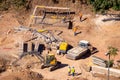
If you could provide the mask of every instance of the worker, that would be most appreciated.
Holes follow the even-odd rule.
[[[82,22],[82,13],[79,13],[80,22]]]
[[[68,70],[68,76],[70,76],[71,72],[71,67],[69,65]]]
[[[78,26],[74,26],[76,27],[73,27],[74,36],[78,35],[77,34],[76,31],[77,33]]]
[[[75,72],[75,70],[74,65],[71,69],[71,75],[74,76]]]
[[[59,55],[60,51],[59,48],[59,44],[56,45],[57,53],[56,51],[57,55]]]
[[[57,53],[57,55],[60,55],[60,50],[58,48]]]

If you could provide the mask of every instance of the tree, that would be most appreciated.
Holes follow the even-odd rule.
[[[104,12],[106,10],[110,9],[111,8],[115,10],[120,10],[120,0],[88,0],[90,4],[92,4],[93,7],[96,13],[97,12],[99,11]]]
[[[111,60],[111,56],[113,56],[115,59],[115,57],[118,53],[117,54],[118,50],[118,49],[114,47],[110,46],[109,45],[107,55],[109,56],[109,60],[107,62],[108,72],[108,76],[107,80],[111,79],[110,78],[110,69],[108,68],[112,67],[113,63],[114,63],[114,59]]]
[[[118,49],[114,47],[110,46],[108,48],[108,53],[115,58],[116,55],[118,55],[118,52],[117,54],[118,50]]]

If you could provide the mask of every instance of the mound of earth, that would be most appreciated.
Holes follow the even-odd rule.
[[[9,65],[9,61],[4,58],[0,57],[0,73],[1,73],[7,70],[7,66]]]
[[[28,71],[24,70],[23,72],[13,72],[5,75],[4,73],[4,76],[0,77],[0,80],[43,80],[43,76],[40,74],[32,71]]]

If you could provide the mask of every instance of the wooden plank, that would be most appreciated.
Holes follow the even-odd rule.
[[[35,18],[43,18],[43,16],[32,16]]]
[[[51,14],[61,15],[65,15],[68,14],[66,15],[71,14],[75,14],[75,12],[62,11],[62,12],[49,11],[47,11],[44,13]]]
[[[65,10],[69,10],[71,8],[61,7],[53,7],[47,6],[44,8],[51,9],[60,9]]]
[[[58,7],[46,6],[38,6],[37,4],[36,8],[42,8],[46,9],[44,8],[49,9],[60,9],[65,10],[69,10],[71,8],[63,7]]]

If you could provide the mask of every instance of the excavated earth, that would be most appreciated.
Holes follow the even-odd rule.
[[[11,63],[18,58],[21,53],[20,52],[21,42],[26,41],[26,40],[31,38],[32,34],[28,31],[24,31],[16,32],[15,29],[16,28],[24,24],[21,24],[22,20],[25,19],[25,24],[24,26],[28,25],[29,20],[29,16],[26,20],[25,18],[19,19],[18,16],[17,17],[15,13],[4,13],[6,14],[0,16],[0,57],[1,59],[5,59],[5,61],[3,60],[0,61],[1,63],[0,65],[2,66],[3,70],[1,70],[0,76],[0,80],[38,80],[42,79],[54,80],[106,80],[106,77],[102,75],[94,76],[90,73],[85,71],[82,67],[82,65],[86,64],[91,63],[91,56],[75,61],[66,59],[65,56],[57,55],[56,55],[56,51],[54,50],[50,53],[55,53],[57,60],[62,62],[65,65],[75,66],[76,72],[78,75],[74,76],[76,77],[68,76],[67,73],[67,66],[65,66],[50,73],[48,69],[41,70],[40,68],[40,64],[38,59],[29,55],[18,61],[18,65],[16,66],[11,66]],[[91,14],[84,14],[82,19],[87,18],[85,21],[81,22],[79,21],[79,17],[76,15],[74,18],[74,20],[73,25],[76,26],[78,25],[79,27],[78,33],[79,32],[80,33],[75,36],[73,35],[73,31],[66,26],[67,27],[62,27],[54,26],[56,27],[46,25],[45,24],[44,29],[53,31],[53,32],[58,30],[64,32],[59,35],[59,36],[67,42],[74,47],[77,46],[78,42],[81,40],[86,40],[90,42],[93,47],[97,48],[98,52],[94,54],[92,54],[100,57],[104,59],[108,59],[107,58],[105,55],[105,54],[107,51],[108,46],[112,46],[118,48],[120,51],[120,44],[119,46],[120,36],[120,21],[111,21],[103,22],[102,19],[108,18],[112,16],[95,15]],[[38,29],[42,29],[43,28],[39,25],[34,25],[30,28]],[[120,56],[120,52],[118,52],[118,54],[115,58],[115,60],[119,60]],[[120,80],[120,79],[112,77],[111,78],[111,79],[118,80]],[[44,54],[47,52],[43,51],[43,55]]]

